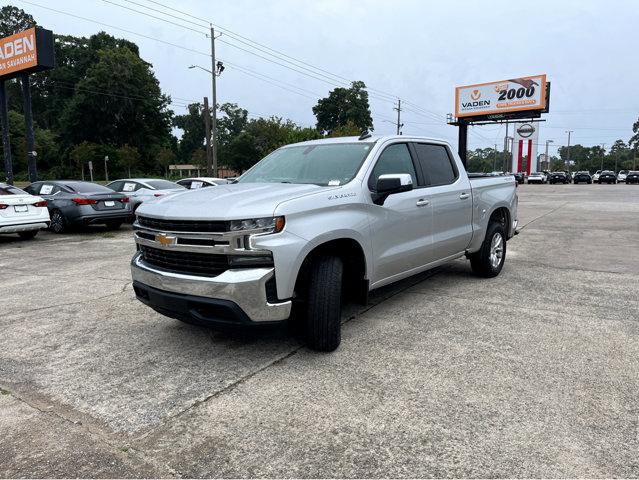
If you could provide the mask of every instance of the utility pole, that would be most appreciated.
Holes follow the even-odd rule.
[[[567,163],[568,173],[570,173],[570,141],[571,133],[573,133],[574,132],[570,130],[565,132],[568,134],[567,154]]]
[[[601,157],[601,165],[600,170],[603,171],[603,166],[605,151],[605,143],[602,143],[601,146],[602,150]]]
[[[10,140],[8,120],[7,97],[5,85],[5,80],[0,80],[0,115],[2,123],[3,152],[6,181],[9,185],[13,185],[14,179],[12,162]]]
[[[216,111],[217,107],[216,88],[216,66],[215,43],[215,34],[213,26],[210,25],[211,48],[212,96],[212,112],[211,135],[211,158],[207,160],[207,175],[216,177],[218,176],[217,153],[217,144],[216,146],[217,139],[216,130],[217,118]]]
[[[207,159],[207,175],[211,177],[211,170],[213,163],[213,152],[211,138],[211,123],[209,113],[209,108],[208,97],[204,96],[204,106],[203,111],[205,126],[206,153]]]
[[[494,147],[493,165],[493,173],[496,169],[497,153],[497,145],[495,142]]]
[[[110,181],[109,180],[108,173],[108,169],[107,164],[109,160],[109,156],[107,155],[105,155],[104,160],[105,179],[106,182]]]
[[[21,74],[21,80],[23,96],[24,113],[27,149],[27,162],[30,182],[33,183],[37,181],[37,177],[34,141],[33,123],[32,119],[31,96],[29,78],[29,74]]]
[[[404,125],[401,123],[401,110],[402,112],[401,105],[401,99],[398,98],[398,102],[397,107],[392,108],[397,111],[397,115],[396,130],[397,135],[401,135],[401,129]]]
[[[508,134],[509,124],[510,123],[506,122],[506,131],[504,139],[504,160],[503,171],[506,172],[510,171],[510,169],[508,166]]]

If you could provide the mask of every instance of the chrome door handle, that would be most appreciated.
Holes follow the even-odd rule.
[[[420,207],[422,206],[426,206],[430,204],[430,201],[426,199],[420,199],[416,202],[416,206]]]
[[[467,193],[461,193],[459,197],[459,198],[463,200],[463,199],[467,199],[471,196]]]

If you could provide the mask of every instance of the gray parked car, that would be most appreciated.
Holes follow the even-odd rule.
[[[128,196],[116,192],[104,186],[89,182],[81,181],[41,181],[32,184],[25,188],[28,193],[39,196],[46,200],[51,219],[50,229],[56,233],[61,233],[71,226],[102,224],[113,230],[118,229],[125,220],[131,216],[131,210]]]
[[[114,181],[106,185],[106,187],[130,197],[131,210],[134,214],[136,210],[143,202],[167,195],[183,191],[187,188],[174,182],[161,179],[150,179],[139,178],[135,179],[122,179]]]

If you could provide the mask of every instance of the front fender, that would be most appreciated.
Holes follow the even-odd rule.
[[[350,209],[326,209],[313,215],[287,218],[287,224],[284,231],[280,234],[255,237],[252,243],[255,247],[270,250],[273,254],[277,287],[278,298],[287,299],[293,296],[296,280],[303,262],[312,251],[323,244],[334,240],[347,239],[356,241],[362,249],[366,265],[366,278],[370,278],[372,265],[369,221],[365,212],[360,210],[354,211]],[[328,230],[329,225],[334,226]]]

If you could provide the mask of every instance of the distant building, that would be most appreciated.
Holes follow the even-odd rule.
[[[169,165],[169,171],[172,173],[177,173],[180,178],[198,176],[206,176],[206,167],[197,166],[192,164],[175,164],[173,165]],[[226,167],[218,167],[218,177],[221,178],[236,177],[240,175],[239,173]]]

